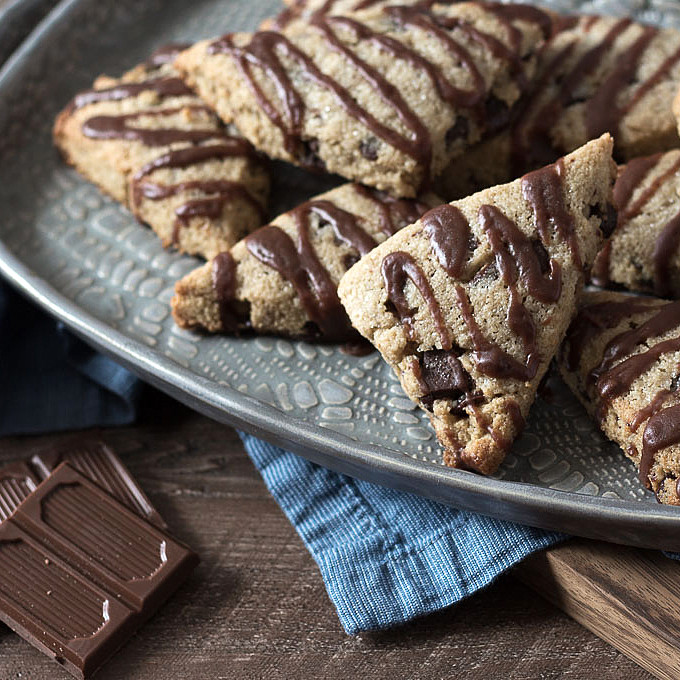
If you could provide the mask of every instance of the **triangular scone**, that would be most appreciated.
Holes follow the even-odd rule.
[[[614,199],[618,213],[616,228],[596,259],[591,276],[594,283],[605,286],[615,284],[631,290],[653,293],[663,297],[680,297],[680,150],[674,150],[667,153],[638,158],[620,168],[614,190]]]
[[[233,332],[249,328],[261,333],[339,341],[357,339],[337,296],[337,284],[341,277],[359,258],[396,231],[414,222],[418,217],[440,201],[430,194],[421,200],[395,199],[357,184],[346,184],[311,199],[279,217],[203,266],[191,272],[178,282],[172,304],[175,321],[184,328],[201,328],[213,332]]]
[[[129,208],[139,220],[149,224],[166,246],[175,245],[180,251],[210,257],[230,246],[262,223],[269,186],[268,172],[252,146],[233,129],[226,129],[218,118],[179,77],[171,63],[181,46],[168,46],[155,53],[149,61],[136,67],[119,79],[100,76],[92,89],[78,94],[58,117],[54,127],[54,140],[67,161],[101,189]]]
[[[535,55],[552,26],[549,15],[530,6],[467,2],[436,5],[429,11],[405,6],[372,8],[343,18],[314,13],[308,22],[296,21],[283,31],[232,34],[199,43],[180,55],[175,63],[198,93],[226,120],[234,123],[258,149],[274,157],[307,167],[323,169],[400,196],[416,196],[424,185],[444,168],[449,160],[480,139],[483,132],[505,120],[533,75]]]
[[[626,18],[583,16],[570,22],[564,18],[561,30],[555,33],[538,56],[537,73],[527,97],[516,107],[512,124],[498,135],[485,141],[454,161],[444,171],[434,187],[443,197],[451,199],[467,195],[472,191],[511,179],[554,160],[607,131],[615,137],[615,159],[622,161],[679,147],[680,141],[672,107],[680,75],[680,30],[646,26]],[[680,98],[675,105],[680,113]]]
[[[566,382],[610,439],[617,443],[638,468],[641,482],[655,493],[660,502],[680,506],[678,483],[680,478],[680,303],[605,291],[586,294],[579,313],[570,327],[559,356],[560,370]]]
[[[396,372],[406,393],[428,412],[445,451],[444,460],[448,465],[473,469],[488,474],[496,470],[527,417],[539,383],[559,345],[576,308],[584,277],[602,242],[603,216],[608,214],[615,171],[611,136],[605,135],[553,164],[506,185],[498,186],[428,212],[418,222],[389,239],[352,268],[341,280],[338,293],[354,327],[376,346]]]

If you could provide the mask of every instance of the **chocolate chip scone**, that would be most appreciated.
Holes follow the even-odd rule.
[[[172,304],[175,321],[184,328],[200,328],[213,332],[233,332],[246,329],[285,336],[339,341],[357,339],[337,296],[337,285],[341,277],[359,258],[396,231],[414,222],[421,214],[441,201],[428,194],[422,200],[396,199],[357,184],[346,184],[320,195],[284,214],[203,266],[191,272],[178,282]]]
[[[433,209],[414,224],[389,239],[354,266],[341,280],[338,293],[354,327],[375,345],[399,377],[406,393],[428,413],[444,450],[444,463],[489,474],[496,470],[523,425],[539,383],[559,345],[576,309],[585,273],[602,243],[603,217],[608,212],[615,169],[611,156],[613,142],[607,134],[564,158],[507,185],[491,188],[462,200]]]
[[[680,80],[680,31],[647,26],[623,18],[585,16],[565,21],[539,54],[537,72],[530,94],[516,107],[512,124],[505,130],[454,161],[442,174],[436,188],[446,199],[467,195],[470,191],[511,179],[554,160],[608,130],[615,138],[615,158],[621,161],[668,150],[680,146],[680,140],[672,109],[673,100]]]
[[[171,62],[181,47],[170,46],[156,52],[149,61],[131,70],[119,79],[102,76],[95,81],[93,89],[78,94],[58,117],[54,127],[54,138],[65,159],[87,178],[130,209],[139,220],[149,224],[166,246],[175,245],[180,251],[210,257],[229,247],[262,223],[269,182],[267,170],[251,145],[233,129],[225,127],[218,118],[179,77]]]
[[[455,156],[480,139],[483,132],[503,118],[520,97],[534,71],[535,54],[552,25],[547,14],[530,6],[466,3],[436,6],[431,10],[403,6],[374,8],[343,17],[314,14],[308,22],[296,21],[281,32],[263,31],[253,34],[232,34],[199,43],[179,56],[175,63],[198,93],[226,120],[234,123],[255,146],[269,155],[310,168],[320,168],[400,196],[413,196]]]
[[[620,168],[614,191],[614,199],[618,212],[617,227],[596,259],[591,276],[594,283],[604,286],[617,285],[630,290],[653,293],[663,297],[680,297],[680,150],[674,150],[667,153],[638,158]]]
[[[660,502],[680,506],[678,487],[680,476],[680,338],[680,303],[603,291],[585,294],[581,310],[569,329],[559,356],[560,370],[566,382],[609,438],[618,444],[624,452],[638,467],[641,482],[655,493]]]

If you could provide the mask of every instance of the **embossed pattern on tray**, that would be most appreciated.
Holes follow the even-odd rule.
[[[198,264],[198,260],[164,251],[151,231],[139,225],[125,209],[103,195],[62,163],[51,143],[51,120],[76,90],[86,87],[101,72],[116,74],[144,59],[153,48],[168,41],[198,39],[229,31],[253,29],[262,19],[280,9],[276,0],[252,2],[237,0],[196,2],[119,0],[112,2],[80,3],[74,27],[62,40],[51,40],[29,64],[26,77],[12,84],[10,96],[3,99],[0,111],[0,238],[15,255],[64,296],[100,320],[200,376],[213,380],[216,391],[223,384],[276,407],[284,418],[304,421],[420,460],[441,463],[440,451],[426,416],[406,398],[394,376],[376,353],[362,358],[345,355],[337,348],[271,338],[237,339],[204,336],[175,327],[168,308],[175,281]],[[552,381],[553,400],[537,399],[526,429],[498,473],[499,478],[588,495],[653,501],[636,480],[635,470],[601,434],[560,381]],[[583,3],[570,0],[543,3],[560,10],[628,15],[651,23],[680,26],[680,4],[673,0],[617,0]],[[332,185],[335,180],[316,177],[274,163],[273,215]]]

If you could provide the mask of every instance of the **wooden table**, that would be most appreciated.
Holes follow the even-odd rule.
[[[142,415],[137,426],[103,430],[102,437],[119,452],[175,534],[200,553],[202,563],[188,583],[97,675],[98,680],[124,680],[273,678],[446,678],[529,680],[557,678],[640,679],[653,677],[507,574],[489,589],[456,606],[391,631],[348,637],[342,630],[313,560],[272,498],[245,453],[235,431],[196,414],[149,388],[145,395]],[[68,675],[6,628],[0,628],[0,680],[67,679]],[[33,447],[66,435],[0,439],[0,462],[29,457]]]

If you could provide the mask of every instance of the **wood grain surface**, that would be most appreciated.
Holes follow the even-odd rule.
[[[489,589],[456,606],[391,631],[349,637],[342,630],[313,561],[271,496],[247,457],[235,432],[192,412],[149,388],[145,394],[143,411],[138,426],[101,431],[104,439],[118,451],[176,535],[198,551],[203,562],[189,581],[96,676],[98,680],[114,680],[294,678],[449,678],[528,680],[561,678],[642,679],[652,676],[510,576],[504,576]],[[6,628],[0,627],[0,680],[66,679],[70,676]],[[0,462],[29,457],[35,447],[68,435],[0,439]]]

